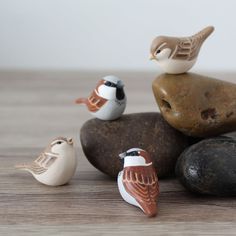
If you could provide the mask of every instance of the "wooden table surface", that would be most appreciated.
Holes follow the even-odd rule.
[[[100,78],[110,72],[102,72],[30,71],[0,71],[0,213],[0,235],[236,235],[236,198],[224,198],[200,196],[193,195],[185,190],[176,179],[166,179],[160,181],[159,215],[155,218],[148,219],[139,209],[125,203],[119,194],[116,182],[101,173],[88,163],[81,149],[79,138],[79,130],[83,123],[92,116],[83,108],[72,103],[76,97],[88,95],[95,84]],[[48,187],[38,183],[27,173],[13,169],[15,164],[33,160],[49,142],[53,138],[60,135],[75,137],[78,154],[78,168],[74,177],[68,185],[60,187]],[[128,97],[128,105],[126,113],[152,111],[158,111],[151,89],[151,84],[156,75],[155,73],[135,72],[119,72],[112,72],[122,78],[126,85],[126,93]],[[234,81],[236,73],[207,73],[222,79]]]

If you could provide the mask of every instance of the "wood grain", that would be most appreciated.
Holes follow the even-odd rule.
[[[96,72],[52,72],[0,71],[0,162],[0,235],[137,235],[236,235],[236,198],[222,198],[197,196],[188,192],[174,179],[160,180],[159,216],[149,220],[139,209],[125,203],[120,196],[115,181],[102,174],[89,164],[82,152],[79,140],[79,129],[86,120],[92,118],[84,108],[76,105],[72,102],[78,97],[89,95],[96,82],[104,75],[110,73]],[[29,174],[14,169],[15,164],[32,160],[38,155],[51,139],[59,135],[76,137],[79,165],[75,176],[68,185],[54,188],[45,186],[36,182]],[[118,72],[114,73],[122,78],[126,85],[126,91],[128,98],[128,105],[126,113],[158,110],[151,91],[151,83],[156,73],[134,72]],[[234,81],[234,74],[215,73],[216,77],[230,81]]]

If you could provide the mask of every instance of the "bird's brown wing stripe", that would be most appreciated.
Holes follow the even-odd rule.
[[[28,169],[33,173],[37,175],[44,173],[47,169],[38,165],[38,164],[34,162],[33,164],[32,162],[32,164],[28,166]]]
[[[51,157],[50,158],[46,163],[45,165],[46,167],[47,168],[48,168],[54,163],[57,158],[58,157],[53,156]]]
[[[199,52],[202,45],[206,38],[210,35],[213,30],[211,27],[207,27],[198,33],[190,37],[182,38],[181,37],[176,51],[172,57],[173,59],[188,60],[192,60],[196,58]]]
[[[140,178],[136,179],[135,183],[132,178],[124,178],[125,177],[130,176],[128,177],[133,176],[133,173],[128,173],[133,171],[129,169],[127,171],[126,167],[124,170],[123,180],[123,184],[127,192],[133,197],[134,197],[141,207],[146,215],[153,216],[157,214],[157,199],[159,192],[158,180],[155,177],[155,182],[153,182],[153,175],[148,175],[147,172],[144,172],[144,175],[147,174],[147,176]],[[136,176],[140,177],[142,173],[138,173]],[[147,177],[148,181],[146,182],[145,180]],[[141,178],[143,182],[140,182]]]
[[[88,103],[87,104],[88,108],[91,112],[95,112],[99,110],[107,101],[108,100],[101,97],[97,94],[95,90],[93,92],[88,99]]]
[[[57,158],[57,157],[52,155],[48,155],[45,153],[41,153],[41,155],[31,164],[27,166],[28,169],[35,174],[41,174],[45,172],[55,161]]]
[[[142,173],[135,171],[127,171],[127,169],[125,169],[124,172],[123,177],[124,175],[123,179],[137,183],[142,184],[146,184],[150,185],[157,182],[157,177],[155,172],[151,172],[146,175]]]
[[[123,183],[125,188],[127,192],[137,200],[140,201],[152,202],[156,202],[159,191],[158,184],[158,180],[155,173],[154,169],[151,167],[150,168],[146,167],[141,168],[143,167],[136,168],[128,167],[124,169],[123,179]]]
[[[172,58],[174,59],[185,60],[189,60],[191,52],[192,52],[192,40],[189,38],[182,38],[177,46],[177,49],[175,53]]]
[[[124,181],[124,185],[129,189],[128,191],[136,200],[144,202],[157,202],[158,191],[158,186],[157,184],[149,185],[145,185],[141,186],[139,183],[125,182]]]

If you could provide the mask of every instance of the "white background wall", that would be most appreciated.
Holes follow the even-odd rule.
[[[214,33],[207,41],[201,51],[199,60],[194,69],[221,70],[236,70],[236,1],[232,0],[219,1],[213,0],[85,0],[0,0],[0,69],[7,69],[113,69],[156,70],[155,62],[148,61],[150,41],[159,34],[187,36],[208,25],[214,25],[216,29]]]

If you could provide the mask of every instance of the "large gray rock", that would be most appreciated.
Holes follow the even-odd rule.
[[[98,119],[92,119],[86,122],[83,126],[80,133],[80,137],[83,150],[87,158],[94,167],[112,177],[117,177],[118,173],[122,168],[122,166],[119,160],[118,154],[127,150],[130,148],[137,147],[147,150],[153,159],[155,167],[157,171],[158,177],[164,177],[173,174],[176,161],[178,157],[188,144],[188,138],[178,131],[172,128],[162,117],[159,113],[137,113],[135,114],[123,115],[120,119],[113,121],[102,121]]]

